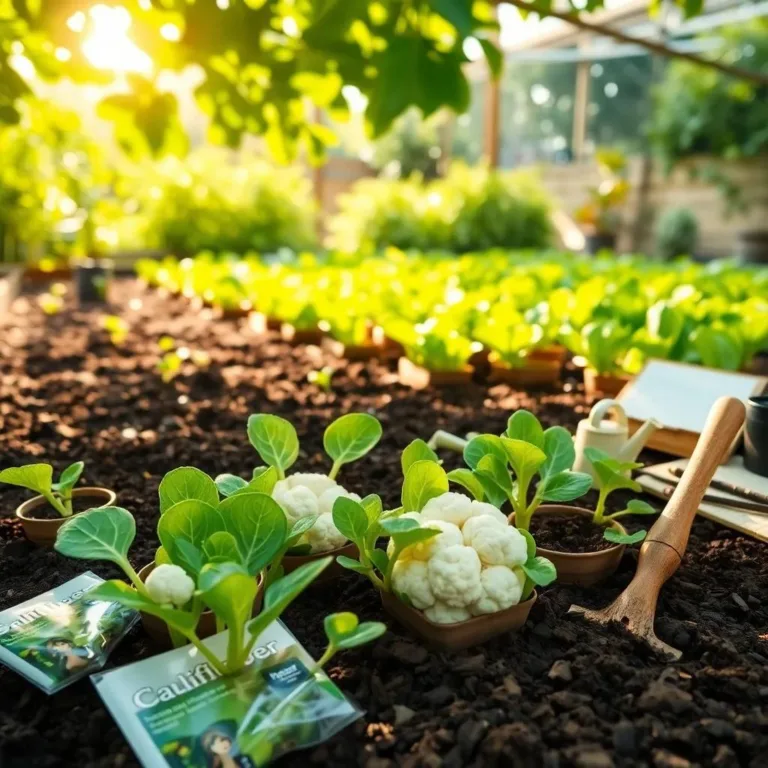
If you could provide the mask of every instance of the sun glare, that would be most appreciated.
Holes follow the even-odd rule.
[[[116,72],[134,72],[147,75],[151,74],[153,67],[152,59],[129,38],[127,33],[132,21],[129,12],[123,7],[110,7],[99,4],[90,9],[90,29],[82,45],[82,51],[90,63],[95,67]],[[81,28],[80,19],[76,19],[75,25]]]

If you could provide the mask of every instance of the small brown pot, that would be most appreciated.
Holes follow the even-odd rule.
[[[424,389],[430,386],[437,387],[460,387],[469,385],[472,381],[473,369],[468,365],[457,371],[432,371],[417,365],[405,357],[401,357],[398,362],[398,373],[401,384],[417,390]]]
[[[407,605],[390,593],[381,591],[380,594],[384,610],[412,632],[433,649],[440,651],[459,651],[485,642],[496,636],[520,629],[524,624],[537,598],[535,590],[529,599],[524,602],[499,612],[476,617],[454,624],[437,624],[428,620],[423,613]]]
[[[374,344],[352,345],[348,345],[334,339],[326,338],[322,340],[322,347],[335,356],[351,362],[359,362],[381,357],[382,355],[382,348]]]
[[[293,345],[315,345],[319,346],[322,342],[324,336],[324,332],[318,328],[302,329],[298,329],[287,323],[282,323],[280,330],[281,336],[283,340]]]
[[[398,359],[405,354],[405,349],[402,344],[387,336],[381,326],[374,326],[371,331],[371,339],[373,344],[380,348],[381,352],[381,357],[385,359]]]
[[[350,541],[348,544],[340,548],[326,552],[304,555],[284,556],[282,563],[285,574],[290,573],[306,563],[315,561],[319,559],[330,555],[334,558],[332,563],[314,580],[313,584],[320,584],[325,583],[338,577],[348,570],[336,563],[336,556],[344,556],[352,558],[358,558],[359,554],[357,546]]]
[[[254,311],[249,307],[229,307],[225,308],[217,306],[214,308],[217,318],[228,320],[233,319],[239,319],[247,317]]]
[[[617,544],[607,549],[586,553],[569,553],[550,550],[537,546],[537,554],[551,560],[557,570],[557,582],[564,584],[574,584],[589,586],[598,583],[613,574],[618,567],[626,547],[624,544]],[[538,516],[578,516],[592,518],[592,511],[566,505],[542,505],[534,514]],[[610,527],[624,534],[628,532],[618,521],[611,521]],[[510,519],[515,520],[513,515]]]
[[[562,364],[559,360],[549,359],[533,359],[529,357],[523,367],[517,368],[510,368],[497,363],[492,363],[489,378],[489,383],[504,383],[515,386],[539,386],[556,384],[560,379]]]
[[[548,346],[533,349],[528,356],[528,361],[539,360],[545,360],[556,361],[562,364],[565,360],[568,352],[564,346],[557,344],[553,344]]]
[[[172,641],[167,626],[161,619],[153,615],[141,612],[140,615],[143,628],[155,644],[163,648],[172,648]],[[211,610],[204,610],[201,614],[196,630],[198,637],[202,639],[209,637],[217,633],[215,615]],[[256,616],[261,610],[263,599],[263,585],[260,584],[254,603],[252,616]],[[146,565],[137,572],[139,577],[144,583],[156,566],[154,562]]]
[[[52,547],[56,540],[58,529],[67,521],[73,517],[62,517],[54,519],[39,519],[32,516],[33,511],[47,505],[47,500],[42,496],[37,496],[20,505],[16,511],[16,515],[21,521],[22,527],[27,538],[35,544],[45,547]],[[72,493],[73,499],[93,499],[93,507],[101,507],[113,505],[116,500],[116,494],[109,489],[97,487],[75,488]],[[79,513],[75,512],[73,516]]]
[[[584,368],[584,386],[586,394],[591,396],[602,394],[614,397],[619,394],[626,384],[630,382],[632,377],[623,375],[601,374],[590,368]]]

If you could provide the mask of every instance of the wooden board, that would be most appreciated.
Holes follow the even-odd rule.
[[[636,378],[625,387],[617,398],[627,414],[632,433],[647,419],[654,418],[665,426],[646,442],[646,447],[683,457],[691,457],[710,409],[720,396],[736,397],[746,402],[751,396],[761,393],[768,384],[768,379],[750,374],[712,369],[701,366],[658,360],[650,360]],[[738,442],[737,438],[726,458],[730,457]]]
[[[702,516],[726,526],[764,541],[768,541],[768,515],[760,514],[743,510],[732,509],[702,501],[698,511]],[[742,456],[733,456],[728,463],[719,467],[715,474],[715,479],[745,487],[768,495],[768,478],[761,477],[744,469]],[[644,468],[636,478],[645,491],[666,500],[663,491],[670,481],[679,481],[668,471],[672,468],[685,468],[688,462],[686,458]],[[741,498],[732,494],[712,488],[708,493],[734,499]]]

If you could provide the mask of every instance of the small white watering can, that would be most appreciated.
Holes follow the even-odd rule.
[[[578,423],[575,439],[575,448],[576,456],[573,470],[589,474],[595,479],[595,474],[591,463],[585,454],[585,448],[596,448],[606,453],[612,458],[622,461],[634,461],[651,435],[663,425],[653,419],[646,421],[630,439],[627,415],[619,402],[611,399],[604,399],[595,404],[587,418]],[[605,418],[612,409],[616,414],[617,420],[609,420]]]

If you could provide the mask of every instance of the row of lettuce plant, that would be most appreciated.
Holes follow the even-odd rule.
[[[300,254],[288,259],[263,260],[254,254],[243,256],[203,253],[194,258],[139,262],[138,275],[149,284],[228,310],[257,310],[269,318],[302,329],[321,329],[346,345],[370,344],[372,327],[380,327],[385,335],[403,345],[410,360],[434,371],[460,370],[474,351],[485,346],[504,367],[523,367],[534,350],[559,345],[584,358],[588,366],[600,373],[636,373],[648,358],[654,357],[732,370],[748,368],[754,356],[768,346],[768,270],[722,261],[702,265],[686,260],[663,263],[636,256],[587,258],[568,253],[490,251],[459,256],[437,253],[406,253],[391,248],[379,257],[357,259],[337,254]]]

